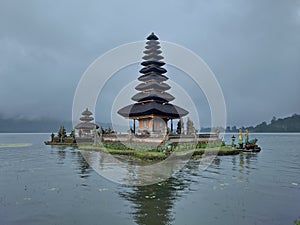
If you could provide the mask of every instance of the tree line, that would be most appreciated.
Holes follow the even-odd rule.
[[[239,127],[234,126],[230,127],[229,125],[226,129],[226,132],[238,132],[240,128],[241,129],[243,130],[248,129],[250,133],[251,132],[300,132],[300,115],[296,114],[293,115],[285,118],[276,118],[274,115],[270,123],[268,123],[265,121],[255,126],[243,127]]]

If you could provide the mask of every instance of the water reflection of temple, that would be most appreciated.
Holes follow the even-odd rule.
[[[119,192],[120,196],[133,204],[134,212],[132,216],[137,224],[142,225],[159,225],[172,224],[175,219],[175,215],[174,213],[176,202],[186,193],[190,192],[190,190],[194,190],[195,187],[199,188],[199,185],[193,185],[197,183],[205,182],[205,186],[200,188],[212,188],[216,187],[221,189],[230,184],[234,189],[237,182],[248,182],[248,175],[251,171],[251,165],[258,157],[254,155],[242,154],[237,156],[230,156],[223,158],[216,157],[212,162],[209,168],[202,174],[203,171],[200,171],[198,165],[200,161],[190,161],[185,167],[184,171],[182,171],[165,181],[147,186],[141,186],[132,188],[128,188],[129,190],[125,192]],[[224,180],[224,169],[230,170],[230,165],[233,171],[232,175],[234,179],[236,175],[236,180],[232,179]],[[248,187],[246,183],[244,187]],[[228,170],[226,173],[231,173]],[[187,225],[188,223],[188,217],[187,219]]]
[[[88,156],[84,156],[87,157],[87,158],[84,158],[80,152],[76,150],[78,149],[74,147],[58,146],[56,146],[52,148],[55,149],[57,153],[57,156],[58,164],[64,164],[66,159],[68,159],[67,154],[71,154],[73,156],[70,158],[75,159],[78,173],[82,179],[83,178],[88,177],[90,172],[92,171],[92,169],[89,164],[88,162]]]
[[[129,187],[127,192],[119,192],[120,196],[128,201],[133,204],[134,211],[133,216],[136,223],[140,225],[161,225],[172,224],[175,218],[174,210],[176,202],[186,194],[192,190],[191,187],[197,184],[202,176],[202,171],[198,169],[200,161],[191,161],[186,164],[185,170],[175,174],[167,180],[154,184],[146,186]]]
[[[179,188],[182,190],[188,188],[188,183],[180,179],[174,178],[170,178],[163,182],[157,184],[153,184],[148,186],[140,186],[136,187],[131,191],[119,193],[121,197],[133,203],[134,205],[135,212],[133,215],[135,222],[140,225],[162,225],[171,224],[174,219],[172,212],[176,199],[180,197],[178,190]]]

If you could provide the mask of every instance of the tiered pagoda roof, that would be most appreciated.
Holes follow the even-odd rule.
[[[163,82],[168,81],[168,77],[164,75],[168,71],[162,67],[166,64],[162,61],[161,61],[164,57],[160,55],[162,53],[159,40],[157,36],[152,32],[147,38],[145,54],[143,58],[144,61],[140,64],[144,67],[139,71],[142,75],[137,79],[143,83],[138,84],[135,89],[139,92],[131,98],[138,103],[127,106],[119,110],[118,113],[123,116],[127,118],[138,119],[145,116],[156,116],[165,117],[171,119],[179,118],[188,114],[187,111],[177,106],[170,104],[169,102],[175,99],[172,95],[166,92],[168,90],[171,88],[168,84]]]
[[[147,90],[151,90],[155,89],[163,91],[169,90],[171,88],[168,84],[164,83],[160,83],[153,81],[151,81],[146,83],[142,83],[138,85],[137,85],[135,89],[139,91]]]
[[[75,126],[75,130],[76,129],[91,130],[95,128],[97,129],[100,127],[97,124],[90,122],[94,120],[94,118],[92,116],[92,112],[89,111],[87,107],[86,110],[82,112],[81,116],[80,121],[83,121],[82,122]]]

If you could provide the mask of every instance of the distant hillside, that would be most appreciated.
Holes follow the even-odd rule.
[[[269,124],[265,121],[261,123],[254,127],[253,126],[247,127],[242,127],[243,130],[247,129],[251,132],[300,132],[300,115],[295,114],[289,117],[276,119],[278,118],[274,117],[273,118]],[[226,131],[229,132],[238,132],[239,128],[238,128],[234,126],[232,128],[228,127],[227,127]]]
[[[69,133],[72,128],[72,123],[69,121],[49,120],[45,119],[41,120],[12,119],[5,119],[0,117],[0,133],[41,133],[43,132],[48,133],[53,132],[57,132],[60,126],[64,126]],[[244,130],[247,129],[251,132],[300,132],[300,115],[295,114],[291,116],[285,118],[281,118],[277,119],[274,116],[270,123],[263,122],[254,127],[253,126],[247,127],[240,127]],[[227,127],[226,132],[238,132],[240,128],[234,126],[232,127]],[[102,123],[96,122],[104,128],[112,127],[111,123]],[[201,128],[201,132],[210,132],[211,128]]]
[[[59,127],[63,125],[66,129],[67,131],[71,131],[72,126],[71,122],[62,121],[56,120],[37,120],[17,119],[6,119],[0,118],[0,132],[3,133],[41,133],[56,132],[59,128]]]

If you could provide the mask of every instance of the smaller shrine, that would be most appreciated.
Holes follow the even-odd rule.
[[[89,111],[87,107],[86,110],[82,112],[80,119],[81,122],[75,126],[75,129],[79,131],[78,132],[79,137],[90,137],[93,135],[93,131],[99,128],[99,125],[96,124],[92,122],[95,119],[91,116],[93,115],[92,112]]]

